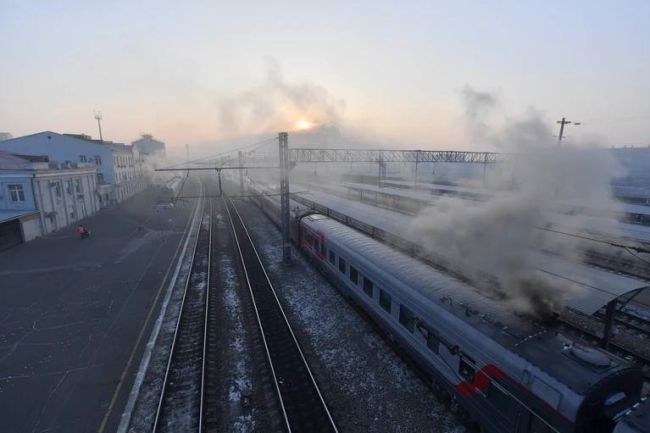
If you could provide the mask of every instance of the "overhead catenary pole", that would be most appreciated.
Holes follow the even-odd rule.
[[[418,167],[420,159],[420,150],[416,150],[415,170],[414,177],[414,189],[417,189],[418,177]]]
[[[279,150],[280,172],[281,206],[281,225],[282,237],[283,263],[287,264],[291,264],[290,226],[290,200],[289,177],[289,163],[288,140],[288,133],[284,132],[279,132]]]
[[[243,173],[243,169],[239,169],[239,174],[240,194],[244,195],[244,184]],[[239,166],[242,167],[244,166],[244,159],[243,152],[239,150],[238,154],[238,158]]]
[[[564,136],[563,134],[564,132],[565,125],[573,124],[574,126],[578,126],[582,123],[578,122],[567,121],[565,117],[564,117],[560,120],[556,121],[557,124],[560,124],[560,131],[559,131],[557,144],[559,147]]]

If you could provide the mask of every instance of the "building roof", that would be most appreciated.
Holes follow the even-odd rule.
[[[0,210],[0,223],[2,223],[17,219],[26,216],[39,213],[37,210]]]
[[[0,169],[7,170],[20,170],[29,169],[46,168],[49,160],[47,156],[43,155],[26,155],[16,154],[0,150]]]

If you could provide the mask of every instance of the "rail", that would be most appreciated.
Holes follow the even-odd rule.
[[[245,278],[249,291],[273,380],[279,402],[286,432],[339,432],[292,329],[258,253],[240,214],[232,201],[223,198]]]
[[[174,333],[152,430],[155,433],[165,431],[177,431],[181,428],[174,423],[182,419],[194,425],[192,429],[199,433],[203,432],[203,422],[205,378],[205,334],[208,309],[206,303],[210,283],[209,260],[211,252],[212,205],[210,201],[207,209],[203,209],[199,231],[192,255],[190,269],[185,283],[178,317],[175,326]],[[201,287],[200,274],[205,271],[205,290]],[[198,389],[200,393],[199,401],[195,402]],[[206,214],[208,222],[206,226]]]

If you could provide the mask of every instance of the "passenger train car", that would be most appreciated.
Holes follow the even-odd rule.
[[[175,176],[167,181],[161,186],[159,188],[156,199],[156,206],[159,208],[169,208],[173,207],[176,200],[183,185],[183,178],[179,176]]]
[[[502,301],[488,297],[473,287],[430,267],[324,215],[310,213],[293,204],[292,238],[309,258],[339,289],[344,295],[354,301],[430,378],[432,387],[453,398],[485,432],[548,433],[555,432],[608,433],[617,428],[616,421],[639,401],[643,379],[641,371],[609,353],[586,347],[548,326],[512,313]],[[264,197],[261,188],[252,184],[254,200],[275,223],[279,223],[279,200],[275,197]],[[618,431],[635,432],[650,431],[641,429]]]

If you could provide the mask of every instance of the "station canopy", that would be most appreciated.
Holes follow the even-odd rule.
[[[564,305],[589,316],[594,314],[613,300],[619,300],[624,302],[641,291],[650,288],[650,283],[641,280],[585,265],[563,260],[558,260],[540,254],[538,270],[545,278],[557,281],[557,286],[567,288],[564,300]]]

